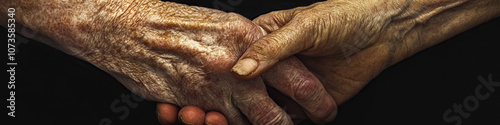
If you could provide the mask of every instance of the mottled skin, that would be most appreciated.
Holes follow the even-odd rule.
[[[490,0],[476,1],[470,0],[339,0],[330,0],[323,2],[319,2],[306,7],[300,7],[288,10],[278,11],[263,15],[255,19],[254,22],[270,33],[256,42],[240,59],[249,58],[258,59],[261,66],[252,74],[243,78],[246,78],[257,75],[273,63],[294,54],[319,78],[326,89],[339,105],[356,95],[367,83],[388,67],[424,49],[441,42],[450,37],[493,18],[500,16],[500,1]]]
[[[261,16],[254,20],[256,24],[262,27],[268,34],[257,41],[250,47],[240,59],[241,64],[252,64],[250,65],[242,65],[236,64],[233,69],[239,78],[249,79],[259,76],[270,68],[280,67],[275,64],[292,55],[297,56],[305,65],[322,83],[325,88],[334,99],[337,105],[344,103],[358,93],[368,82],[379,74],[384,69],[422,50],[445,40],[476,25],[500,16],[500,1],[496,0],[330,0],[323,2],[319,2],[306,7],[300,7],[293,9],[272,12]],[[245,62],[249,59],[253,59],[258,64]],[[308,114],[313,121],[319,120],[313,118]],[[315,91],[306,91],[312,93]]]
[[[341,104],[353,96],[370,80],[387,67],[419,51],[493,17],[498,17],[498,1],[491,0],[473,1],[462,0],[454,1],[407,0],[395,1],[386,1],[332,0],[297,9],[269,14],[274,22],[269,25],[258,20],[254,21],[264,28],[273,38],[268,37],[256,42],[265,44],[256,44],[248,50],[259,53],[245,54],[242,58],[253,57],[260,61],[259,65],[264,65],[251,74],[242,78],[255,78],[269,69],[270,74],[247,81],[238,80],[231,76],[229,69],[252,42],[263,36],[261,30],[249,21],[237,15],[208,9],[155,1],[100,1],[94,0],[82,1],[19,1],[9,0],[0,8],[16,7],[19,24],[40,32],[36,39],[58,49],[87,61],[111,74],[131,90],[142,97],[152,100],[172,103],[179,106],[194,105],[206,110],[214,110],[222,112],[230,120],[230,124],[246,124],[240,111],[256,124],[290,124],[290,119],[267,95],[262,81],[276,82],[270,86],[290,87],[278,81],[306,81],[302,83],[318,81],[315,77],[308,73],[300,63],[293,59],[283,60],[289,56],[299,52],[301,61],[318,77],[335,100],[330,103],[316,103],[317,107],[305,108],[310,117],[327,115],[326,119],[318,118],[312,120],[321,122],[330,120],[337,104]],[[281,91],[295,100],[302,100],[317,96],[317,84],[299,84],[300,91],[291,92],[296,86]],[[305,34],[280,34],[276,30],[286,24],[293,26],[294,30]],[[276,41],[293,39],[298,36],[303,45],[285,44]],[[350,51],[342,51],[342,43],[355,48]],[[292,18],[304,23],[299,25],[287,24]],[[276,71],[294,68],[300,71],[292,70],[285,73]],[[284,49],[283,55],[274,55],[270,54]],[[288,63],[278,64],[275,69],[271,68],[280,60]],[[312,104],[321,98],[310,98]],[[325,111],[319,114],[310,114],[316,111]],[[325,44],[325,41],[333,41],[337,43]],[[326,111],[318,107],[328,107]],[[266,61],[264,57],[272,58]],[[306,103],[300,105],[312,105]],[[5,16],[0,16],[4,20]]]
[[[263,30],[244,17],[233,13],[227,13],[216,10],[154,0],[82,0],[72,1],[50,0],[35,1],[27,0],[9,0],[4,4],[0,6],[1,11],[13,6],[16,10],[16,20],[17,28],[24,26],[39,32],[35,39],[71,55],[75,56],[92,64],[112,75],[132,92],[146,99],[174,104],[181,107],[189,105],[199,106],[206,111],[212,110],[222,112],[228,119],[230,124],[246,124],[250,122],[254,124],[292,124],[291,118],[268,96],[263,80],[281,81],[291,77],[282,77],[289,75],[302,79],[297,86],[302,86],[313,83],[317,87],[322,87],[316,78],[311,75],[307,70],[300,62],[283,64],[284,68],[297,67],[303,67],[297,72],[289,73],[281,72],[268,75],[268,79],[257,78],[250,80],[241,80],[234,77],[230,71],[232,66],[251,43],[264,35]],[[1,15],[2,20],[7,18],[4,10]],[[307,82],[301,85],[301,81]],[[292,88],[300,92],[297,88]]]
[[[281,60],[293,55],[297,56],[321,81],[327,90],[334,98],[338,106],[351,98],[384,69],[416,53],[481,23],[500,16],[500,1],[496,0],[330,0],[323,2],[319,2],[306,7],[300,7],[292,9],[272,12],[256,18],[254,22],[265,30],[268,34],[255,42],[240,58],[239,62],[250,57],[258,62],[256,69],[249,74],[240,74],[240,78],[247,79],[252,78],[261,74]]]
[[[312,41],[294,45],[306,46],[297,55],[307,68],[316,75],[339,106],[354,96],[370,81],[386,68],[424,49],[439,43],[457,34],[500,15],[500,0],[484,0],[480,1],[468,0],[401,0],[397,1],[389,0],[385,1],[375,0],[330,0],[325,2],[313,4],[307,8],[297,8],[284,13],[295,13],[295,19],[299,19],[303,16],[310,15],[304,18],[313,19],[314,24],[307,24],[301,31],[318,30],[306,35],[293,35]],[[278,30],[260,22],[268,20],[265,16],[273,15],[269,14],[253,20],[269,32]],[[314,17],[309,13],[315,13]],[[258,47],[261,44],[253,44]],[[273,35],[283,35],[278,33]]]

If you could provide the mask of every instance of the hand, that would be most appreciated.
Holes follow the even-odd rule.
[[[96,50],[89,53],[81,54],[82,58],[111,74],[130,90],[144,98],[155,101],[171,103],[181,107],[191,105],[198,106],[207,111],[219,111],[228,116],[230,124],[244,124],[248,122],[244,115],[254,124],[290,124],[291,120],[283,109],[274,103],[266,93],[265,85],[261,79],[243,81],[235,78],[230,74],[230,68],[246,46],[262,35],[261,30],[250,21],[238,15],[204,8],[188,6],[170,3],[155,2],[146,4],[151,6],[136,8],[142,10],[134,13],[126,13],[124,17],[133,16],[127,19],[119,19],[125,22],[111,22],[112,27],[120,27],[118,32],[114,29],[101,34],[106,34],[103,41],[107,42],[92,45]],[[106,26],[99,30],[110,28]]]
[[[393,53],[391,53],[392,43],[385,40],[381,33],[384,29],[385,20],[376,18],[381,16],[363,12],[362,9],[372,9],[359,6],[360,5],[368,5],[373,8],[370,3],[361,4],[357,3],[338,1],[329,1],[325,2],[320,2],[307,7],[301,7],[289,10],[278,11],[263,15],[252,21],[262,27],[268,34],[260,39],[247,50],[234,67],[233,71],[238,78],[249,79],[259,75],[281,60],[295,54],[316,77],[322,82],[324,86],[335,101],[335,105],[339,105],[351,98],[363,88],[368,82],[389,65]],[[279,86],[271,86],[277,88],[285,87],[286,84]],[[292,70],[286,72],[293,72],[293,68]]]
[[[348,1],[328,1],[314,4],[307,7],[301,7],[289,10],[278,11],[263,15],[252,21],[262,27],[268,34],[260,39],[248,49],[246,53],[240,58],[239,63],[233,67],[233,71],[237,77],[244,79],[248,79],[256,77],[266,71],[262,77],[266,79],[265,73],[293,72],[294,68],[284,71],[268,71],[269,68],[284,69],[274,65],[280,61],[296,53],[299,58],[307,67],[311,71],[319,78],[329,93],[334,97],[336,105],[342,104],[358,92],[373,78],[386,67],[390,65],[393,54],[393,43],[390,42],[392,36],[385,36],[382,34],[386,29],[385,22],[388,21],[383,18],[376,19],[380,17],[386,17],[397,12],[385,13],[379,13],[384,15],[377,15],[370,13],[364,12],[363,9],[372,10],[377,5],[372,1],[360,3]],[[271,87],[278,88],[282,88],[287,86],[287,84],[275,84]],[[312,120],[317,121],[313,116]],[[315,91],[311,89],[310,92]]]
[[[390,56],[388,52],[380,51],[381,50],[387,50],[389,44],[376,41],[368,41],[369,36],[374,36],[376,32],[365,31],[357,29],[364,29],[368,22],[364,21],[365,16],[356,14],[364,14],[353,11],[346,11],[343,9],[352,7],[352,5],[346,3],[320,2],[307,7],[300,7],[295,9],[278,11],[263,15],[253,21],[262,27],[269,34],[260,39],[247,50],[246,54],[241,57],[240,64],[247,64],[247,67],[240,67],[236,64],[233,70],[239,78],[249,79],[261,74],[280,60],[292,55],[300,52],[300,58],[306,65],[323,83],[323,84],[334,98],[336,105],[344,102],[354,95],[384,68]],[[276,66],[271,68],[284,69],[281,71],[268,71],[261,77],[266,78],[266,73],[293,72],[294,68],[286,70],[282,67]],[[343,18],[334,18],[338,15],[354,16],[359,18],[353,18],[351,23]],[[253,66],[259,66],[254,71],[242,72],[237,68],[249,69],[248,65]],[[353,47],[360,51],[356,54],[353,52],[348,53],[341,50],[346,49],[351,52]],[[278,88],[282,88],[287,86],[287,84],[276,84],[271,87]],[[247,58],[255,59],[259,62],[249,62],[243,61]],[[368,29],[381,30],[382,26],[372,26],[376,28],[365,28]],[[322,27],[326,27],[325,31],[317,31]],[[205,112],[201,112],[197,115],[203,116]],[[332,4],[339,7],[331,8]],[[344,15],[343,12],[353,12]],[[360,26],[358,27],[345,27],[347,26]],[[314,92],[312,88],[309,92]],[[345,31],[336,31],[341,29]],[[313,121],[318,120],[313,118]]]
[[[236,14],[172,3],[148,0],[142,1],[69,1],[46,0],[42,3],[26,1],[9,1],[0,8],[13,6],[17,8],[19,24],[26,26],[41,33],[36,39],[48,45],[87,61],[112,75],[132,92],[146,99],[174,104],[181,107],[189,105],[199,106],[206,111],[220,111],[229,119],[229,124],[243,124],[248,123],[247,119],[254,124],[291,124],[291,120],[284,110],[272,101],[266,92],[266,87],[263,81],[278,81],[270,84],[288,84],[286,88],[276,88],[289,95],[304,106],[306,111],[315,111],[317,117],[332,118],[329,113],[336,109],[332,99],[324,89],[318,79],[313,76],[301,63],[296,60],[291,63],[283,63],[284,67],[295,68],[298,72],[288,73],[284,72],[273,74],[267,79],[240,80],[233,77],[230,72],[232,66],[245,49],[263,34],[262,30],[250,21]],[[315,101],[320,103],[328,105],[316,105]],[[317,90],[312,93],[308,90]]]
[[[388,20],[380,17],[388,17],[389,13],[382,13],[378,15],[363,10],[376,9],[377,2],[370,1],[357,2],[349,1],[337,0],[333,1],[320,2],[306,7],[301,7],[289,10],[278,11],[263,15],[255,19],[254,22],[268,32],[269,34],[260,39],[242,56],[240,61],[245,61],[249,58],[258,60],[259,67],[250,75],[240,74],[237,69],[239,66],[237,63],[234,67],[236,75],[241,78],[250,78],[254,75],[259,73],[275,62],[294,54],[305,64],[307,68],[317,76],[338,105],[342,104],[357,93],[372,79],[384,69],[389,66],[393,57],[394,46],[391,40],[391,36],[382,34],[386,31],[387,26],[385,26]],[[280,86],[272,86],[278,88]]]
[[[295,54],[317,75],[338,104],[345,102],[355,94],[383,69],[417,52],[440,42],[445,39],[492,18],[500,16],[499,2],[490,0],[478,1],[439,1],[419,0],[411,2],[405,1],[355,1],[331,0],[326,2],[322,2],[306,7],[301,7],[294,9],[274,12],[259,17],[253,21],[260,25],[270,34],[260,39],[240,58],[240,62],[233,69],[237,77],[248,79],[258,76],[280,60],[289,56]],[[242,61],[249,58],[256,61]]]
[[[295,123],[308,118],[316,118],[316,123],[324,123],[332,120],[337,112],[335,103],[318,81],[295,57],[291,57],[284,60],[264,74],[262,78],[264,78],[268,85],[276,86],[280,86],[283,88],[274,89],[268,88],[268,92],[275,102],[282,107],[284,107],[286,112],[287,112]],[[159,103],[157,109],[159,122],[163,124],[171,124],[175,123],[177,117],[183,120],[180,122],[187,124],[209,123],[210,124],[227,124],[225,117],[219,113],[211,111],[206,113],[198,107],[190,106],[183,107],[180,111],[175,105],[163,103]],[[307,108],[314,109],[314,112],[310,112]],[[277,92],[278,90],[286,93]]]
[[[480,23],[499,15],[499,11],[493,7],[500,3],[496,1],[475,1],[467,2],[467,0],[451,1],[440,1],[424,0],[408,1],[346,0],[330,0],[305,7],[301,7],[289,10],[277,11],[259,17],[253,21],[263,28],[268,34],[257,41],[240,58],[232,70],[236,77],[243,79],[251,79],[263,73],[280,61],[292,55],[296,55],[306,66],[313,73],[318,77],[338,105],[342,104],[359,92],[368,82],[379,74],[384,69],[421,50],[438,43],[445,39]],[[471,12],[478,16],[474,19],[470,18]],[[281,86],[272,86],[278,88]]]

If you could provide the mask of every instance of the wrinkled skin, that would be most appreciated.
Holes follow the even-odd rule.
[[[253,21],[269,34],[260,39],[248,49],[240,59],[253,58],[260,61],[256,73],[242,77],[246,78],[257,75],[273,64],[291,55],[296,55],[300,60],[320,81],[339,106],[355,95],[371,80],[388,67],[424,49],[441,42],[446,39],[481,23],[500,15],[500,9],[496,8],[500,2],[493,0],[476,1],[460,0],[441,1],[425,0],[402,1],[357,0],[330,0],[323,2],[319,2],[306,7],[299,7],[295,9],[271,12],[257,18]],[[474,15],[475,19],[469,16]]]
[[[263,81],[294,81],[289,79],[280,80],[270,79],[283,77],[264,76],[248,81],[244,81],[233,78],[229,72],[230,67],[252,42],[263,35],[255,25],[240,16],[202,8],[173,4],[167,4],[155,1],[126,1],[118,2],[130,4],[113,4],[117,1],[92,1],[104,6],[88,6],[89,3],[78,1],[71,3],[67,2],[53,3],[44,1],[38,2],[22,1],[17,4],[19,13],[24,13],[32,16],[19,18],[20,23],[41,32],[42,36],[37,36],[40,41],[91,63],[111,74],[132,91],[145,98],[156,101],[172,103],[180,106],[195,105],[207,110],[213,110],[220,111],[229,118],[231,124],[243,124],[245,119],[239,112],[243,113],[255,124],[275,123],[282,124],[290,123],[288,116],[267,97]],[[324,83],[328,90],[336,99],[336,105],[344,102],[351,97],[384,67],[398,61],[388,61],[390,53],[385,48],[393,45],[376,44],[370,40],[369,42],[363,41],[351,45],[362,48],[363,52],[356,51],[349,54],[349,61],[342,60],[342,51],[324,52],[319,48],[316,56],[336,57],[332,59],[321,59],[317,57],[306,57],[314,54],[303,52],[300,58]],[[352,37],[360,34],[353,32],[347,32],[347,36],[337,37],[364,39],[364,35],[371,36],[373,32],[361,32],[361,37]],[[397,49],[405,50],[401,53],[396,52],[398,60],[417,51],[404,52],[408,49]],[[330,44],[334,46],[316,45],[333,50],[341,44]],[[434,38],[436,42],[450,36],[449,34],[439,34],[445,37]],[[9,1],[1,8],[6,11],[6,6],[12,6],[13,1]],[[403,28],[414,22],[401,21]],[[418,50],[436,43],[413,47]],[[409,36],[418,37],[419,32],[410,32]],[[286,58],[280,57],[274,60],[273,65]],[[337,12],[353,12],[340,7]],[[334,17],[339,16],[334,13],[330,13],[323,17]],[[352,42],[352,39],[342,39],[336,42]],[[322,65],[333,65],[332,68],[321,69]],[[253,77],[259,76],[265,70],[259,70]],[[275,32],[273,28],[265,28],[267,32]],[[345,2],[331,5],[350,5]],[[412,44],[399,44],[399,46],[412,46]],[[282,50],[295,50],[291,48],[278,48]],[[283,66],[300,66],[291,64],[283,64]],[[322,9],[310,9],[313,13]],[[402,38],[390,41],[405,41]],[[369,68],[370,72],[363,72],[365,68]],[[78,6],[72,6],[79,2],[83,2]],[[462,28],[453,33],[461,31],[468,28]],[[308,78],[316,80],[310,76],[298,78]],[[373,29],[377,30],[380,26],[376,25]],[[401,19],[407,19],[404,13]],[[366,57],[371,61],[362,61]],[[424,23],[427,16],[422,16]],[[354,17],[353,20],[357,20],[361,17]],[[299,31],[308,33],[306,29]],[[67,10],[82,10],[77,12]],[[306,25],[301,28],[306,28],[311,25]],[[314,93],[310,91],[303,91],[307,93]],[[35,8],[29,13],[30,8]],[[407,16],[413,17],[411,13]],[[370,17],[373,15],[362,15]],[[344,18],[350,19],[348,15]],[[308,20],[300,22],[311,22]],[[322,111],[317,108],[313,110]],[[278,25],[274,28],[282,27]]]
[[[23,16],[17,17],[18,23],[41,33],[35,39],[69,54],[85,60],[112,75],[132,92],[148,100],[170,103],[182,107],[189,105],[195,105],[206,111],[218,111],[228,118],[230,124],[246,124],[250,122],[254,124],[292,124],[291,118],[268,96],[264,81],[291,81],[299,79],[309,84],[313,82],[315,87],[322,87],[316,78],[296,59],[282,64],[283,68],[301,68],[292,73],[282,72],[276,72],[281,69],[275,69],[276,73],[267,75],[267,79],[258,78],[250,80],[241,80],[236,78],[231,74],[230,70],[241,54],[256,40],[264,35],[263,30],[249,20],[239,15],[215,10],[172,3],[151,0],[139,1],[96,1],[92,0],[84,1],[56,1],[46,0],[41,2],[23,1],[10,1],[0,8],[5,9],[14,6],[18,14]]]
[[[272,12],[261,16],[254,20],[256,24],[262,27],[268,34],[254,43],[239,60],[240,63],[249,58],[257,61],[257,68],[248,68],[256,65],[235,65],[233,70],[238,78],[249,79],[268,73],[267,69],[281,67],[275,64],[292,55],[297,56],[312,73],[318,78],[329,93],[334,99],[337,105],[344,103],[358,93],[368,82],[379,74],[384,69],[421,50],[436,44],[450,37],[492,18],[500,16],[499,1],[490,0],[476,1],[461,0],[451,1],[418,0],[410,1],[350,0],[331,0],[304,7],[300,7],[293,9]],[[255,69],[251,71],[243,71],[246,69]],[[272,86],[278,88],[285,86]],[[245,62],[244,64],[253,64]]]
[[[278,11],[263,15],[253,20],[257,25],[262,26],[264,30],[270,34],[265,37],[260,39],[260,43],[274,43],[281,44],[290,51],[297,51],[296,55],[304,64],[323,84],[338,105],[342,104],[355,95],[372,79],[376,76],[384,69],[391,65],[395,49],[401,49],[393,43],[402,39],[393,37],[401,35],[396,32],[392,32],[389,25],[390,21],[390,16],[397,15],[401,10],[384,8],[382,2],[374,1],[363,1],[331,0],[324,2],[319,2],[306,7],[300,7],[288,10]],[[268,55],[269,51],[276,48],[260,46],[266,44],[255,44],[249,51],[258,53],[254,55],[247,53],[245,57],[252,57],[267,56],[263,58],[275,58],[280,56]],[[267,60],[261,60],[261,63],[266,63]],[[287,42],[274,42],[279,40]]]

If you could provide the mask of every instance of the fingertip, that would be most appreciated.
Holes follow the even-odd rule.
[[[239,79],[246,80],[252,79],[262,75],[265,72],[272,67],[278,63],[279,59],[269,59],[271,60],[263,59],[254,59],[257,57],[243,57],[232,67],[231,71],[234,76]]]
[[[201,109],[195,106],[185,106],[187,107],[183,107],[179,112],[179,118],[182,123],[189,125],[199,125],[203,124],[205,117],[205,112]]]
[[[227,119],[226,119],[224,115],[218,112],[213,111],[209,111],[211,112],[206,113],[205,120],[205,124],[210,125],[228,125]]]
[[[332,101],[322,101],[324,102],[319,104],[320,109],[316,109],[318,110],[312,112],[307,110],[305,111],[309,118],[310,119],[317,124],[322,124],[333,121],[337,115],[338,109],[337,111],[337,106],[334,100],[332,98]],[[325,98],[325,100],[328,100],[328,98]]]
[[[257,68],[259,66],[257,61],[255,59],[249,58],[245,58],[240,60],[233,66],[232,71],[234,73],[238,76],[248,76],[254,72]]]
[[[157,106],[157,116],[160,124],[164,125],[168,125],[175,124],[175,123],[177,119],[177,114],[179,109],[175,105],[166,103],[158,103]]]
[[[311,35],[306,33],[296,31],[298,27],[288,26],[283,27],[264,36],[251,45],[240,58],[231,70],[234,75],[238,78],[243,79],[251,79],[261,75],[263,73],[278,63],[279,61],[310,48],[314,45],[312,41]]]

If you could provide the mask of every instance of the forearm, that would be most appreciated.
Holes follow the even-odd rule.
[[[395,48],[394,51],[394,55],[391,64],[394,64],[424,49],[439,43],[451,37],[493,18],[500,16],[500,1],[496,0],[443,0],[439,1],[431,0],[413,0],[401,13],[393,17],[388,32],[394,32],[392,42]]]
[[[23,27],[30,29],[38,33],[33,39],[60,50],[71,55],[78,55],[87,48],[91,44],[101,37],[97,34],[104,35],[96,29],[101,29],[105,23],[117,19],[120,14],[129,13],[131,6],[136,4],[139,1],[129,0],[107,0],[103,1],[93,0],[69,1],[51,0],[42,0],[38,1],[26,0],[8,0],[7,2],[0,6],[2,19],[7,18],[6,13],[8,8],[14,8],[15,10],[16,29]],[[142,2],[146,2],[151,0],[143,0]],[[24,36],[23,32],[17,32]],[[3,23],[2,26],[7,27]]]

